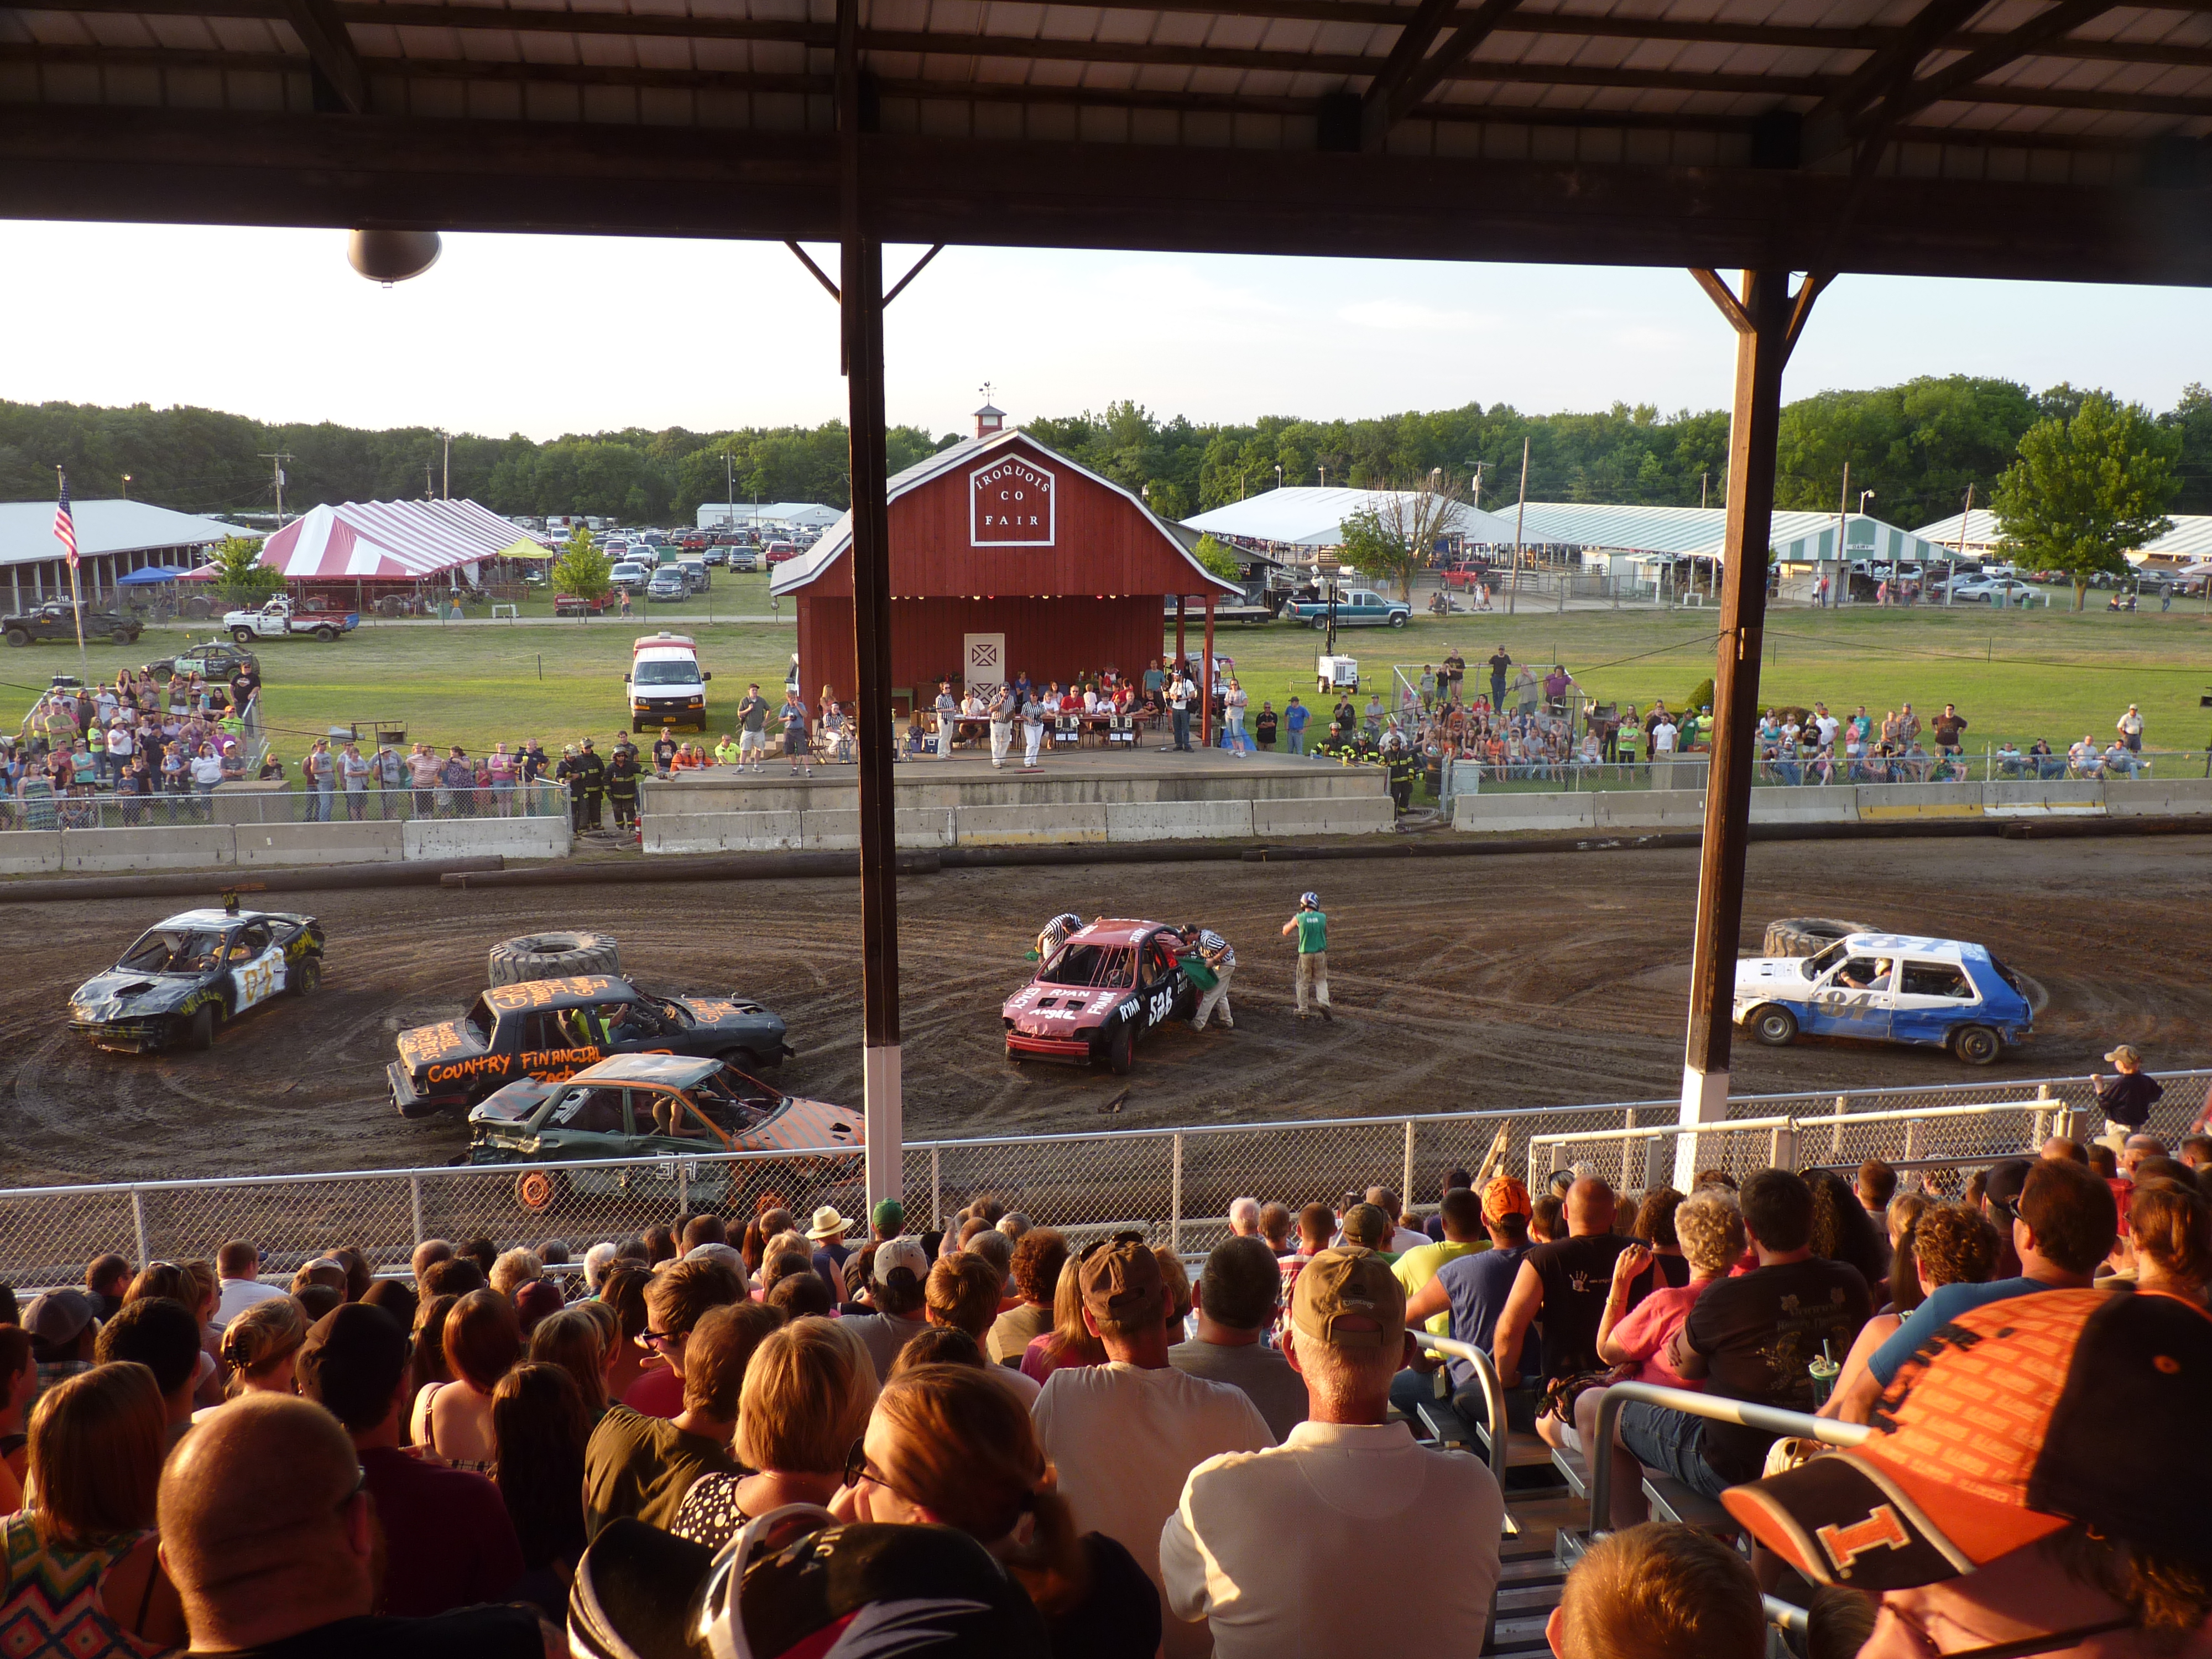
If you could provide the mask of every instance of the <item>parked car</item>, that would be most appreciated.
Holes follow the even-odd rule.
[[[568,594],[559,594],[555,597],[554,608],[556,617],[574,617],[602,614],[607,607],[607,598],[604,595],[588,599]]]
[[[671,565],[656,568],[647,583],[645,592],[648,602],[680,602],[690,597],[692,590],[690,582],[679,567]]]
[[[1950,594],[1954,600],[1979,602],[1997,605],[2024,604],[2034,596],[2034,591],[2027,583],[2013,580],[1975,577],[1960,580],[1950,586]]]
[[[774,541],[767,544],[764,550],[765,563],[771,567],[788,561],[797,556],[799,550],[793,543],[787,541]]]
[[[50,600],[29,611],[0,618],[0,635],[9,647],[21,647],[42,641],[74,642],[77,635],[76,613],[69,600]],[[88,606],[82,610],[83,635],[88,640],[105,640],[118,645],[135,642],[143,629],[137,619],[125,613],[108,610],[94,610]]]
[[[1738,962],[1733,1012],[1735,1022],[1766,1046],[1789,1046],[1802,1034],[1945,1048],[1968,1065],[1988,1065],[2006,1048],[2032,1036],[2033,1011],[2021,981],[1980,944],[1918,936],[1853,933],[1812,956],[1750,958]]]
[[[750,546],[732,546],[727,552],[727,567],[734,572],[757,573],[764,568],[764,556],[761,549]]]
[[[678,561],[677,567],[684,575],[692,592],[706,592],[711,587],[711,576],[705,559],[696,556],[687,556]]]
[[[653,568],[634,561],[624,561],[613,566],[610,573],[610,582],[614,587],[634,592],[642,591],[654,573]]]
[[[702,555],[704,563],[710,567],[726,565],[728,555],[727,548],[719,544],[710,544]]]
[[[708,1153],[787,1151],[799,1154],[862,1147],[865,1121],[860,1111],[781,1093],[717,1059],[642,1053],[605,1059],[564,1080],[519,1079],[499,1089],[470,1111],[470,1165],[521,1164],[514,1190],[518,1204],[534,1213],[550,1209],[566,1191],[588,1195],[637,1194],[641,1183],[666,1182],[670,1202],[675,1201],[676,1158]],[[757,1164],[701,1163],[686,1170],[686,1200],[695,1205],[718,1206],[738,1179],[758,1175]],[[561,1168],[591,1159],[662,1158],[664,1166],[647,1170]]]

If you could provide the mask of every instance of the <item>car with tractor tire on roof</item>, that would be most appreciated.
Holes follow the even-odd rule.
[[[1006,1057],[1013,1061],[1042,1059],[1085,1065],[1103,1063],[1117,1075],[1131,1071],[1138,1043],[1173,1018],[1191,1016],[1196,1009],[1200,990],[1181,964],[1185,950],[1178,930],[1157,921],[1100,918],[1073,933],[1038,966],[1030,984],[1006,1000],[1002,1009]]]
[[[530,935],[493,947],[488,964],[489,985],[458,1018],[404,1030],[397,1038],[398,1057],[386,1070],[393,1103],[403,1116],[421,1117],[477,1103],[499,1088],[526,1078],[557,1082],[616,1054],[658,1054],[714,1059],[752,1071],[773,1067],[789,1054],[783,1019],[750,998],[717,992],[665,992],[621,977],[616,942],[603,935],[581,933]]]
[[[114,967],[81,985],[70,999],[70,1024],[100,1048],[145,1054],[177,1045],[204,1052],[228,1021],[280,995],[307,996],[319,984],[325,935],[314,917],[298,914],[240,910],[233,904],[222,909],[197,909],[177,914],[149,928],[120,955]]]
[[[1733,1010],[1735,1022],[1762,1044],[1785,1048],[1802,1036],[1832,1037],[1944,1048],[1967,1065],[1987,1065],[2033,1036],[2034,988],[1977,943],[1880,932],[1848,922],[1790,920],[1770,927],[1765,956],[1738,960]]]
[[[860,1111],[782,1093],[719,1060],[658,1054],[611,1056],[561,1080],[525,1078],[499,1088],[468,1113],[471,1145],[462,1162],[472,1165],[520,1164],[514,1194],[520,1207],[536,1214],[551,1209],[564,1194],[676,1198],[677,1161],[682,1159],[683,1202],[688,1207],[719,1207],[753,1166],[714,1155],[769,1152],[793,1153],[793,1167],[815,1182],[854,1176],[858,1171],[826,1156],[862,1149],[865,1123]],[[592,1160],[649,1159],[650,1166],[578,1167]]]

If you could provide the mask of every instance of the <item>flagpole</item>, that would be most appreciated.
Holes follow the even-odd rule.
[[[74,541],[74,529],[72,522],[67,559],[71,586],[73,615],[80,657],[80,680],[82,684],[89,687],[89,672],[84,639],[78,554]],[[58,464],[57,468],[59,500],[64,512],[67,511],[68,496],[65,471]]]

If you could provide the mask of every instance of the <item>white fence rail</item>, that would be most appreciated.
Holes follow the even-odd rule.
[[[360,1249],[376,1267],[400,1267],[420,1238],[489,1237],[501,1245],[559,1239],[573,1250],[707,1210],[744,1219],[771,1198],[799,1215],[824,1202],[856,1215],[863,1207],[860,1153],[840,1149],[562,1164],[551,1206],[526,1207],[517,1188],[524,1165],[493,1164],[0,1189],[0,1279],[22,1288],[80,1282],[86,1262],[109,1250],[146,1260],[210,1258],[227,1238],[248,1238],[264,1248],[274,1273],[343,1243]],[[913,1226],[930,1225],[983,1193],[1083,1239],[1121,1226],[1140,1225],[1182,1251],[1205,1251],[1226,1234],[1229,1203],[1243,1194],[1297,1206],[1382,1184],[1411,1200],[1433,1203],[1449,1170],[1477,1170],[1504,1128],[1504,1169],[1542,1171],[1588,1146],[1602,1173],[1632,1190],[1647,1184],[1650,1152],[1679,1132],[1673,1100],[1632,1103],[917,1142],[903,1149],[904,1186]],[[1701,1126],[1698,1164],[1741,1176],[1771,1161],[1851,1165],[1870,1156],[1909,1167],[1974,1166],[2030,1150],[2069,1112],[2081,1133],[2101,1129],[2086,1079],[2073,1078],[1912,1089],[1742,1097],[1725,1123]],[[2197,1116],[2212,1071],[2162,1074],[2166,1093],[2149,1127],[2172,1142]]]

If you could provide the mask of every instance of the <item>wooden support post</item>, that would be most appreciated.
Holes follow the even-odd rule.
[[[1171,666],[1176,672],[1181,672],[1185,665],[1185,632],[1187,598],[1179,594],[1176,598],[1175,640],[1175,659]]]
[[[1787,270],[1745,271],[1741,295],[1735,295],[1711,272],[1695,273],[1739,334],[1729,452],[1719,639],[1714,680],[1715,724],[1708,777],[1680,1122],[1691,1131],[1676,1138],[1675,1184],[1689,1191],[1698,1164],[1698,1126],[1727,1118],[1734,999],[1756,733],[1782,374],[1800,316],[1795,316]]]
[[[1215,595],[1210,591],[1206,596],[1202,665],[1200,678],[1201,700],[1200,747],[1210,749],[1214,739],[1210,719],[1213,684],[1215,629]]]
[[[891,657],[883,332],[882,244],[866,222],[859,170],[860,109],[857,66],[858,0],[839,0],[837,122],[842,143],[840,329],[848,384],[858,732],[864,1042],[863,1091],[866,1196],[870,1209],[884,1199],[902,1200],[902,1128],[895,821],[892,772],[896,734],[890,704]]]

